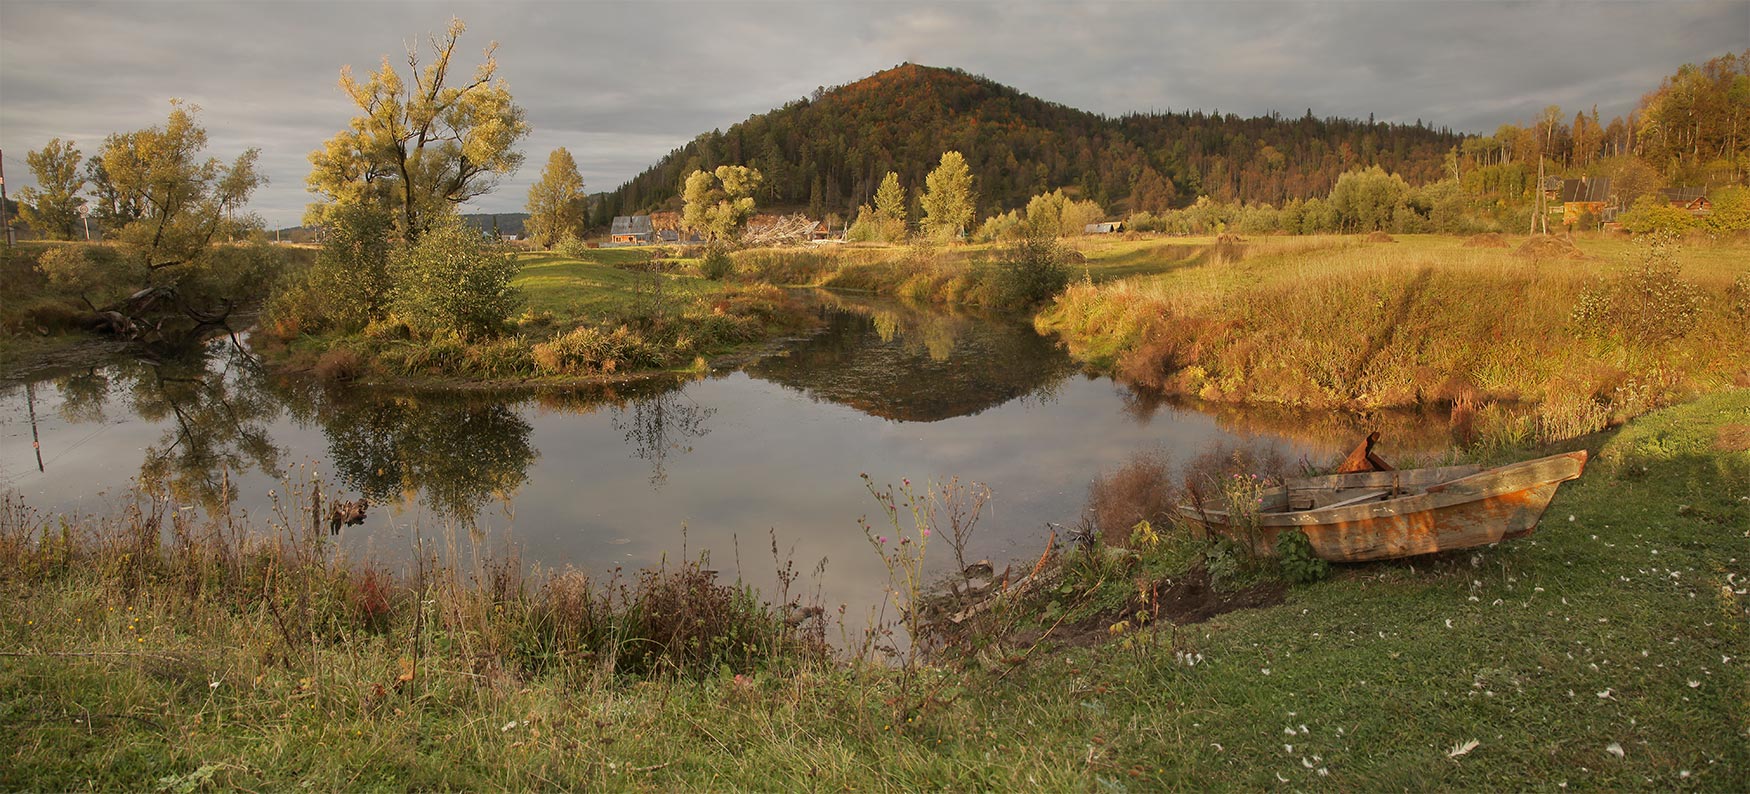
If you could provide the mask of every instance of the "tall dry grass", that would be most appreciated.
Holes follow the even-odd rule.
[[[1750,381],[1750,325],[1738,303],[1730,268],[1673,268],[1668,276],[1694,287],[1644,297],[1656,252],[1638,251],[1639,261],[1532,261],[1501,251],[1423,242],[1391,245],[1272,238],[1248,245],[1239,260],[1216,260],[1156,277],[1074,285],[1035,321],[1040,330],[1059,334],[1077,357],[1158,391],[1212,401],[1366,409],[1448,403],[1529,402],[1543,406],[1532,431],[1546,441],[1588,432],[1695,392]],[[1670,299],[1672,292],[1695,299],[1685,311],[1659,315],[1670,327],[1657,334],[1631,332],[1609,316],[1578,310],[1601,300],[1620,307]]]

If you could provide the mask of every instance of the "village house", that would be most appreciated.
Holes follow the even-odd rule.
[[[663,228],[656,231],[657,241],[666,244],[703,245],[707,240],[697,231],[691,231],[674,228]]]
[[[637,245],[651,243],[655,237],[650,215],[636,215],[634,216],[617,216],[613,217],[610,233],[610,243],[622,245]]]
[[[1577,179],[1563,179],[1558,200],[1562,202],[1562,223],[1569,226],[1578,224],[1584,216],[1590,216],[1595,223],[1604,217],[1606,209],[1613,205],[1610,179],[1606,177],[1584,177]]]
[[[1711,200],[1707,197],[1704,188],[1696,187],[1671,187],[1660,190],[1660,195],[1670,206],[1684,210],[1695,216],[1705,216],[1711,214],[1713,207]]]
[[[1083,234],[1109,234],[1123,232],[1123,222],[1101,222],[1088,224],[1084,227]]]

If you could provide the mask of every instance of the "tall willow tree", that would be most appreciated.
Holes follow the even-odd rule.
[[[411,86],[396,72],[385,55],[380,69],[362,83],[354,78],[350,66],[341,70],[340,86],[363,113],[310,156],[313,167],[306,184],[324,200],[312,205],[305,221],[322,224],[336,205],[373,204],[392,212],[398,232],[413,241],[461,203],[492,190],[500,177],[514,172],[524,159],[513,147],[530,132],[522,108],[513,103],[507,84],[496,76],[495,42],[484,50],[484,60],[465,83],[453,84],[452,57],[465,25],[453,18],[444,37],[430,39],[433,61],[422,67],[417,47],[409,46],[406,57]]]
[[[139,265],[152,272],[165,271],[155,280],[160,283],[182,279],[184,274],[204,267],[213,243],[227,241],[259,223],[258,219],[238,213],[255,189],[267,181],[254,169],[259,150],[247,149],[228,168],[215,158],[199,158],[207,143],[207,135],[196,119],[199,108],[172,99],[172,110],[163,126],[108,136],[99,157],[112,189],[127,203],[140,208],[140,216],[112,233]]]
[[[584,183],[579,173],[575,160],[566,148],[560,146],[552,152],[540,180],[530,188],[526,209],[530,215],[525,225],[531,239],[541,246],[550,248],[567,233],[581,236],[585,220],[587,198],[584,192]]]

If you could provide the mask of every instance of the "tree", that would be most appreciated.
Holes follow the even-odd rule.
[[[1131,197],[1132,210],[1140,212],[1160,213],[1171,209],[1171,205],[1176,197],[1176,191],[1172,183],[1152,167],[1144,167],[1138,176],[1132,188]]]
[[[54,138],[41,150],[26,153],[26,160],[37,182],[37,187],[28,187],[19,192],[20,218],[46,239],[76,239],[81,223],[81,212],[86,200],[78,195],[86,180],[80,175],[81,153],[72,142]]]
[[[384,57],[380,68],[362,84],[353,77],[350,65],[341,70],[340,86],[363,113],[309,157],[313,167],[306,181],[310,190],[324,199],[311,207],[305,222],[320,226],[335,205],[368,203],[393,211],[399,233],[414,241],[459,204],[491,191],[501,176],[515,172],[524,158],[513,147],[530,132],[522,108],[514,104],[505,81],[496,78],[495,42],[485,49],[483,61],[466,84],[450,85],[452,57],[465,24],[453,18],[443,39],[432,38],[433,62],[421,68],[418,50],[410,45],[406,57],[413,85],[409,86]]]
[[[939,164],[926,178],[926,188],[921,200],[924,214],[923,225],[927,231],[939,235],[958,235],[963,233],[973,220],[976,195],[973,189],[971,173],[963,156],[957,151],[950,150],[942,155]]]
[[[114,185],[103,165],[102,155],[94,155],[85,162],[86,177],[90,186],[91,202],[91,220],[95,221],[106,231],[120,228],[128,223],[138,219],[145,213],[136,197],[124,196]]]
[[[709,172],[701,170],[692,172],[685,181],[682,223],[685,228],[703,233],[710,239],[719,241],[734,239],[755,211],[754,193],[762,182],[761,171],[747,167],[726,165]]]
[[[1397,208],[1405,199],[1409,192],[1409,185],[1397,174],[1389,174],[1377,165],[1363,170],[1359,169],[1343,174],[1332,189],[1328,201],[1339,231],[1350,233],[1370,232],[1389,228]]]
[[[545,248],[550,248],[567,233],[581,237],[586,215],[587,196],[584,192],[584,184],[573,157],[565,147],[559,147],[552,152],[540,180],[530,188],[527,205],[530,216],[525,225],[531,240]]]
[[[214,242],[236,238],[246,229],[259,226],[259,219],[236,216],[255,189],[268,181],[255,171],[258,149],[245,150],[228,168],[215,159],[198,160],[207,143],[206,131],[195,121],[199,108],[172,99],[172,108],[164,126],[109,136],[101,153],[101,167],[121,203],[138,207],[141,214],[113,234],[137,262],[156,275],[155,284],[171,283],[206,264],[206,255]]]
[[[1097,203],[1090,201],[1079,201],[1069,198],[1061,189],[1035,196],[1028,203],[1025,214],[1025,224],[1029,236],[1058,237],[1081,235],[1088,224],[1098,222],[1104,213]]]
[[[875,207],[885,221],[896,222],[902,233],[907,222],[907,195],[900,183],[899,176],[896,172],[888,171],[884,177],[875,194]]]

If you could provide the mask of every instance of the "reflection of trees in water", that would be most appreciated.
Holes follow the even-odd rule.
[[[500,399],[430,398],[373,394],[344,396],[330,393],[315,414],[328,438],[330,455],[343,484],[376,502],[398,502],[403,494],[420,493],[426,506],[457,521],[470,524],[492,497],[503,499],[527,480],[527,469],[539,455],[530,442],[531,426],[518,415],[511,403]]]
[[[91,366],[85,372],[59,376],[53,382],[62,401],[57,413],[69,424],[102,422],[106,419],[105,410],[112,380],[107,372]]]
[[[607,406],[613,428],[621,433],[633,457],[651,466],[650,483],[660,487],[667,480],[667,464],[671,455],[692,452],[691,442],[710,433],[706,423],[717,410],[699,405],[685,393],[686,379],[658,377],[624,382],[536,392],[535,402],[545,410],[587,415]]]
[[[115,370],[128,384],[133,411],[152,422],[170,420],[170,426],[159,442],[147,448],[141,471],[141,484],[152,491],[165,491],[180,500],[197,502],[211,510],[236,495],[234,484],[226,495],[227,474],[255,468],[271,476],[280,476],[281,449],[273,443],[267,426],[281,414],[281,404],[263,389],[263,376],[258,363],[244,350],[228,341],[211,344],[198,355],[149,364],[134,363]],[[73,387],[81,393],[76,411],[102,416],[103,400],[94,380]]]
[[[666,463],[671,453],[685,454],[692,451],[691,441],[702,437],[710,431],[704,424],[714,414],[716,409],[699,406],[678,389],[640,396],[612,409],[612,421],[615,428],[623,434],[633,456],[648,463],[651,468],[650,483],[660,487],[667,479]]]
[[[749,375],[805,392],[815,399],[847,405],[874,416],[905,421],[930,421],[968,415],[1023,397],[1049,398],[1058,384],[1075,370],[1071,360],[1027,324],[1003,318],[974,316],[889,301],[871,302],[829,293],[821,297],[826,330],[780,356],[767,358],[748,368]]]

